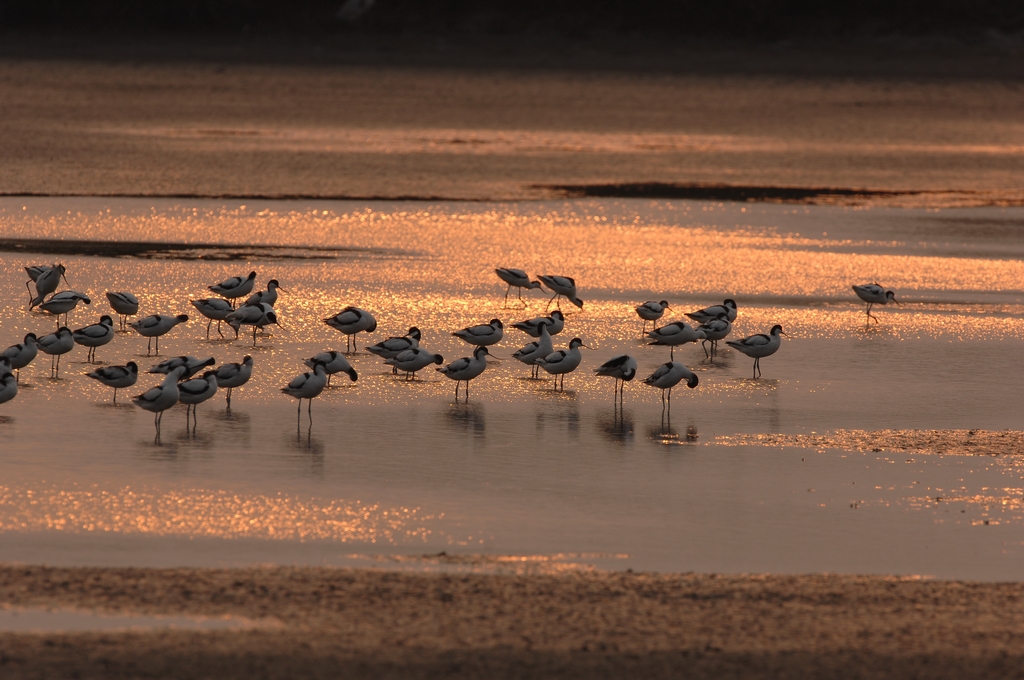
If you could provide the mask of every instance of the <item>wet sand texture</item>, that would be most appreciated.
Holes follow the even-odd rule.
[[[0,675],[7,679],[54,677],[281,678],[310,677],[403,678],[451,677],[524,678],[686,677],[697,678],[972,678],[1019,677],[1024,671],[1024,585],[944,582],[849,576],[726,576],[577,572],[565,574],[449,574],[303,568],[214,570],[66,569],[7,566],[0,569],[0,602],[24,606],[70,606],[168,614],[212,615],[233,614],[254,618],[277,617],[286,627],[276,631],[59,634],[0,634]]]
[[[898,192],[955,192],[959,204],[1020,203],[1024,139],[1019,124],[1024,92],[1015,82],[992,79],[923,80],[897,76],[864,78],[620,73],[605,71],[493,70],[335,65],[285,65],[173,62],[158,62],[0,59],[0,193],[181,196],[523,199],[560,196],[608,191],[596,185],[621,185],[620,195],[683,195],[792,198],[790,188],[858,190],[823,197],[827,200],[863,201],[862,189],[896,191],[889,201],[921,203],[922,198]],[[741,188],[708,192],[690,185],[724,185]]]

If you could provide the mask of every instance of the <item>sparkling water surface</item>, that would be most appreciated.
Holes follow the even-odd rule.
[[[1024,210],[1012,208],[930,210],[624,200],[504,204],[234,201],[3,197],[0,202],[1,345],[55,329],[53,317],[26,309],[23,266],[62,261],[73,289],[91,294],[94,304],[73,311],[69,326],[81,327],[110,311],[103,292],[124,289],[139,295],[143,313],[186,313],[194,318],[162,338],[160,357],[146,357],[146,339],[128,332],[98,350],[99,362],[152,364],[180,353],[232,362],[253,355],[255,375],[226,408],[222,394],[199,407],[196,433],[187,433],[183,406],[167,412],[157,441],[151,417],[126,399],[160,381],[146,374],[113,405],[110,390],[87,378],[84,347],[62,357],[60,380],[50,378],[48,356],[23,371],[20,395],[0,408],[0,560],[65,564],[212,565],[267,563],[385,564],[388,557],[414,554],[553,555],[604,567],[674,571],[895,573],[978,579],[1018,579],[1022,573],[1024,485],[1016,455],[969,455],[969,447],[942,454],[899,450],[889,430],[1020,431],[1024,332]],[[667,320],[733,296],[740,306],[734,337],[765,331],[779,322],[789,334],[778,353],[762,361],[763,379],[751,380],[751,360],[725,347],[712,364],[698,344],[678,348],[675,355],[701,376],[698,389],[674,389],[671,409],[663,408],[659,392],[635,380],[627,385],[622,409],[613,406],[611,379],[594,377],[592,368],[621,352],[637,357],[641,379],[669,358],[668,348],[645,346],[633,306],[650,298],[672,302]],[[526,292],[527,309],[504,309],[495,265],[576,277],[585,308],[571,311],[556,348],[578,335],[591,347],[560,393],[509,356],[530,339],[509,324],[544,313],[543,291]],[[362,347],[418,325],[424,346],[452,361],[471,352],[451,331],[495,317],[506,322],[506,338],[492,350],[497,360],[471,385],[468,403],[454,401],[454,382],[427,368],[414,383],[399,379]],[[214,295],[205,286],[256,269],[258,287],[277,277],[285,291],[277,303],[282,326],[259,338],[211,335],[187,300]],[[312,424],[278,388],[305,369],[300,360],[326,349],[345,349],[345,338],[320,321],[352,303],[377,314],[378,332],[359,336],[356,384],[341,374],[312,406]],[[881,323],[869,326],[849,284],[877,280],[896,291],[903,306],[875,308]],[[874,430],[869,445],[806,445],[795,435]],[[769,445],[757,435],[795,436]]]

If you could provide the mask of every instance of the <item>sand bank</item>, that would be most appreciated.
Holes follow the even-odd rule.
[[[278,678],[311,677],[737,677],[931,678],[1018,677],[1024,670],[1024,584],[985,584],[855,576],[747,576],[577,572],[563,573],[436,573],[298,568],[210,570],[76,569],[6,566],[0,568],[0,602],[23,606],[95,608],[157,614],[233,615],[282,621],[284,629],[250,631],[60,634],[0,634],[0,667],[5,678],[64,677],[157,677]]]

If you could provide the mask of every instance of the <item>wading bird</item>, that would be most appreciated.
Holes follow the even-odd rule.
[[[598,376],[614,377],[615,381],[615,397],[621,401],[625,382],[631,381],[635,377],[637,369],[637,362],[631,355],[617,355],[594,370]]]
[[[133,386],[137,382],[138,376],[138,365],[134,362],[129,362],[123,366],[110,366],[99,368],[85,375],[96,380],[102,384],[114,388],[113,404],[117,403],[117,390]]]
[[[139,302],[136,296],[129,292],[107,292],[106,296],[111,307],[119,316],[120,326],[120,330],[126,331],[127,317],[137,315],[139,308]]]
[[[699,323],[703,323],[718,318],[718,314],[725,313],[729,322],[734,322],[737,317],[738,308],[736,302],[732,299],[727,299],[720,305],[716,305],[686,314],[687,317]]]
[[[241,363],[230,363],[222,365],[215,370],[219,388],[227,388],[226,400],[227,408],[230,409],[231,399],[233,389],[240,387],[247,383],[251,376],[254,362],[251,356],[246,355]]]
[[[555,384],[553,389],[559,389],[559,377],[561,377],[561,389],[564,390],[564,375],[573,371],[579,366],[582,358],[580,347],[587,347],[579,337],[571,340],[568,349],[558,350],[545,357],[536,359],[536,363],[548,373],[554,375]]]
[[[348,306],[334,316],[323,320],[325,324],[347,335],[347,347],[346,352],[358,351],[356,344],[355,335],[360,332],[374,332],[377,326],[377,322],[374,316],[368,311],[352,306]]]
[[[654,330],[658,329],[656,323],[661,318],[669,307],[669,303],[664,300],[660,301],[647,301],[635,308],[636,313],[643,321],[641,336],[646,335],[646,325],[648,321],[654,322]]]
[[[216,284],[207,287],[208,289],[226,299],[232,300],[249,295],[253,289],[257,273],[253,270],[247,277],[235,276]]]
[[[548,308],[552,302],[562,297],[565,297],[578,307],[582,309],[584,302],[577,295],[576,281],[570,277],[555,275],[542,275],[538,277],[541,282],[554,293],[548,304]]]
[[[496,268],[494,271],[500,279],[508,285],[504,299],[504,307],[507,307],[508,296],[512,287],[518,288],[518,298],[525,306],[526,304],[521,295],[524,288],[529,290],[542,288],[540,281],[531,281],[524,270],[512,268]]]
[[[781,336],[786,335],[783,331],[781,325],[774,325],[768,334],[756,334],[737,341],[725,341],[729,346],[754,359],[753,377],[757,380],[761,375],[759,364],[759,359],[776,353],[781,345]]]
[[[858,297],[867,303],[866,313],[868,326],[873,318],[877,324],[878,320],[871,312],[872,306],[876,304],[883,305],[892,302],[898,305],[900,304],[896,299],[893,291],[886,291],[880,284],[874,283],[869,284],[853,285],[852,288]]]
[[[129,325],[143,337],[147,337],[149,341],[147,345],[147,355],[150,353],[154,340],[156,345],[156,354],[159,354],[159,337],[165,334],[179,324],[187,322],[190,318],[186,315],[182,314],[177,316],[159,315],[148,316],[137,320]]]
[[[674,358],[674,346],[686,343],[694,343],[705,338],[705,334],[701,331],[696,330],[687,323],[682,321],[677,321],[663,326],[646,334],[652,341],[648,345],[655,345],[670,346],[670,359]]]
[[[481,375],[487,366],[487,358],[489,352],[486,346],[478,346],[474,351],[472,356],[458,359],[446,366],[434,369],[456,382],[455,398],[458,402],[460,382],[466,382],[465,398],[468,403],[469,395],[469,381]]]
[[[140,408],[154,413],[154,423],[157,438],[159,439],[163,412],[177,404],[179,399],[178,381],[184,375],[185,367],[179,366],[166,375],[161,384],[148,390],[144,393],[133,398],[132,402]]]

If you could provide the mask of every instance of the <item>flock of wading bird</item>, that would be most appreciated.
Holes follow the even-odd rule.
[[[87,362],[96,363],[96,352],[115,338],[113,317],[104,314],[98,322],[72,331],[66,326],[68,316],[80,303],[91,304],[90,296],[73,290],[55,292],[62,280],[67,283],[64,265],[26,267],[30,311],[36,308],[57,318],[57,332],[41,336],[29,332],[21,343],[10,346],[0,354],[0,405],[16,397],[21,370],[35,359],[39,350],[51,356],[51,378],[59,379],[60,357],[80,345],[88,349]],[[500,268],[494,271],[507,286],[503,303],[507,309],[512,287],[525,308],[522,291],[545,287],[553,294],[546,307],[559,306],[548,315],[511,324],[534,339],[511,355],[531,368],[535,379],[541,369],[554,377],[554,389],[564,389],[564,376],[576,370],[581,362],[581,348],[587,347],[581,338],[574,336],[565,349],[554,350],[553,337],[563,331],[567,320],[559,305],[563,297],[582,310],[574,278],[545,274],[532,281],[522,269]],[[707,357],[713,360],[719,341],[729,337],[738,312],[735,301],[727,298],[723,303],[685,314],[695,325],[683,320],[657,325],[669,308],[668,301],[647,301],[635,308],[649,345],[669,346],[670,359],[642,381],[661,390],[663,404],[670,403],[672,388],[684,380],[689,388],[697,388],[699,377],[674,357],[674,346],[700,341]],[[225,388],[228,409],[233,390],[249,382],[253,368],[252,356],[214,368],[215,359],[178,356],[154,365],[148,373],[166,375],[161,384],[131,399],[136,406],[153,413],[158,434],[163,412],[180,402],[187,405],[187,417],[195,423],[195,407]],[[413,326],[404,337],[390,337],[365,349],[410,379],[427,366],[438,365],[437,371],[455,381],[456,402],[463,382],[467,401],[470,381],[485,372],[490,347],[504,338],[504,323],[496,317],[488,323],[466,327],[451,334],[476,347],[471,355],[442,366],[445,358],[420,346],[421,331]],[[208,320],[205,335],[209,338],[214,320],[222,337],[221,324],[228,324],[237,339],[241,326],[252,326],[254,347],[262,328],[279,323],[274,306],[282,289],[276,279],[269,280],[266,290],[254,292],[256,271],[207,286],[220,297],[190,300],[198,312]],[[358,332],[374,333],[378,323],[371,312],[351,305],[323,322],[347,336],[346,352],[325,351],[303,361],[312,370],[294,378],[281,392],[298,400],[299,418],[304,398],[311,419],[311,402],[325,389],[334,373],[346,373],[353,382],[359,377],[346,356],[355,351]],[[150,315],[127,324],[127,318],[138,314],[140,306],[136,295],[124,291],[105,293],[111,307],[118,316],[121,332],[130,328],[148,340],[147,355],[154,350],[159,354],[159,338],[190,319],[187,315]],[[725,343],[754,360],[753,379],[760,378],[760,359],[774,354],[781,346],[782,326],[776,324],[768,331]],[[118,390],[132,387],[138,380],[139,366],[133,360],[124,365],[104,365],[86,374],[114,390],[115,404]],[[615,398],[621,402],[624,385],[636,376],[637,360],[625,353],[614,357],[593,370],[598,375],[615,379]],[[871,313],[872,305],[896,302],[894,293],[875,283],[852,287],[867,304],[868,323],[875,318]]]

